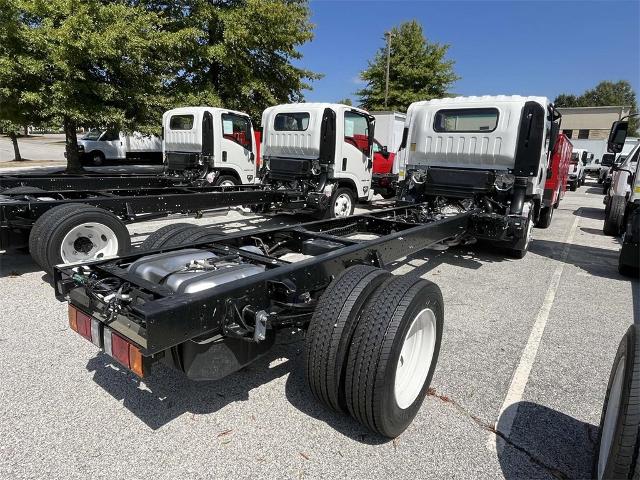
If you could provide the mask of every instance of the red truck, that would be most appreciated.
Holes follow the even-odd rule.
[[[375,192],[380,194],[386,199],[391,198],[395,196],[395,181],[397,181],[397,175],[392,174],[395,153],[389,151],[376,140],[374,140],[373,151],[373,155],[372,186]]]
[[[547,178],[541,208],[540,216],[536,226],[539,228],[547,228],[551,223],[554,209],[557,208],[566,191],[569,168],[573,149],[573,145],[567,136],[559,132],[552,154],[550,168],[547,169]]]

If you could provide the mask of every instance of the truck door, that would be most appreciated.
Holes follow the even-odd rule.
[[[336,155],[336,160],[334,169],[335,177],[340,178],[351,178],[357,186],[358,190],[358,196],[363,197],[367,195],[371,184],[372,169],[373,163],[371,157],[372,138],[370,136],[370,131],[371,123],[368,117],[356,111],[345,111],[344,114],[343,140],[340,147],[341,155]]]
[[[220,144],[221,155],[216,157],[216,168],[234,170],[240,177],[242,184],[253,183],[256,176],[256,168],[253,132],[250,119],[248,116],[231,113],[221,113],[222,133]]]
[[[103,153],[106,159],[117,160],[126,158],[126,153],[125,136],[119,132],[111,130],[106,130],[100,138],[100,149]]]
[[[214,154],[214,145],[213,122],[213,118],[212,113],[208,111],[204,113],[202,121],[202,155],[210,161]]]

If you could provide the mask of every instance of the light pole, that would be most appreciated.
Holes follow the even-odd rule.
[[[389,81],[390,67],[390,48],[391,38],[393,34],[391,31],[384,33],[387,41],[387,50],[386,65],[385,86],[385,90],[384,105],[385,109],[387,108],[388,98]]]

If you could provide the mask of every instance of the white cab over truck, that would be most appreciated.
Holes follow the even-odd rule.
[[[373,194],[371,186],[372,170],[372,150],[375,120],[368,112],[347,105],[326,103],[297,103],[274,106],[266,109],[262,117],[262,147],[263,169],[261,173],[262,183],[272,188],[301,193],[305,200],[296,208],[305,211],[311,211],[321,216],[332,217],[348,216],[352,214],[356,203],[370,200]]]
[[[137,162],[150,163],[162,163],[162,140],[155,136],[144,135],[138,132],[128,135],[122,132],[100,129],[94,129],[85,134],[78,142],[78,148],[83,163],[95,166],[101,166],[107,163]]]
[[[408,110],[403,143],[399,152],[399,173],[401,184],[397,197],[401,203],[429,202],[431,209],[468,211],[476,209],[483,211],[475,216],[470,234],[477,238],[487,239],[505,246],[514,257],[522,257],[528,251],[532,228],[539,218],[545,185],[547,168],[559,128],[560,115],[545,97],[503,96],[484,96],[440,99],[413,103]]]
[[[251,119],[247,114],[222,108],[206,107],[184,107],[166,111],[163,116],[164,154],[165,170],[170,174],[174,174],[193,179],[202,178],[215,185],[224,186],[256,183],[257,147]]]

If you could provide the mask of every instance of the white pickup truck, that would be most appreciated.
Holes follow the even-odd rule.
[[[136,132],[130,135],[112,130],[95,129],[90,131],[78,140],[78,147],[82,162],[87,165],[100,166],[107,164],[136,163],[162,163],[162,141],[159,137],[146,135]]]

